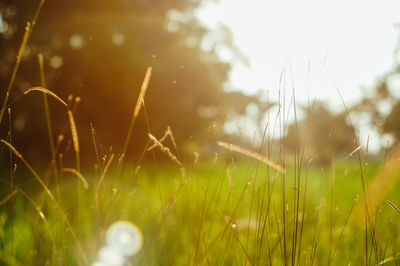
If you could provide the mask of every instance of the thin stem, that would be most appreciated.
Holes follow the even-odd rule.
[[[33,18],[32,22],[27,22],[27,24],[25,28],[25,31],[21,45],[17,54],[16,61],[6,92],[5,96],[3,100],[2,106],[0,110],[0,124],[1,124],[5,110],[7,106],[8,99],[12,88],[14,84],[16,76],[18,71],[22,56],[27,44],[34,27],[35,26],[41,9],[45,1],[46,0],[41,0]]]

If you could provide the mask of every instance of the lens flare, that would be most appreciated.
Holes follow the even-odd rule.
[[[98,255],[98,260],[93,263],[92,266],[122,266],[126,263],[129,258],[133,256],[139,252],[143,244],[143,237],[140,228],[133,223],[128,221],[117,221],[111,225],[108,229],[106,233],[105,245],[99,250]]]
[[[143,242],[143,237],[140,229],[134,224],[128,221],[117,221],[110,226],[106,234],[106,244],[109,246],[114,246],[118,248],[122,252],[125,257],[130,257],[138,253],[142,246]]]

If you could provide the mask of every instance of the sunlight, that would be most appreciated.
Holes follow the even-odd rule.
[[[223,0],[206,4],[197,13],[200,20],[211,29],[216,29],[222,24],[227,25],[232,32],[234,44],[248,57],[250,63],[248,67],[235,60],[229,79],[231,89],[241,89],[251,94],[260,89],[270,89],[272,98],[276,99],[279,76],[284,66],[291,65],[298,99],[304,102],[308,101],[308,94],[312,98],[326,100],[341,109],[340,99],[323,65],[325,63],[329,71],[338,82],[344,99],[351,102],[357,100],[361,94],[360,86],[372,87],[375,77],[392,67],[393,56],[392,52],[394,48],[397,36],[394,24],[399,18],[400,12],[400,2],[395,0],[387,1],[383,4],[377,1],[319,1],[315,0],[301,1],[275,1],[251,0],[247,1],[231,0]]]

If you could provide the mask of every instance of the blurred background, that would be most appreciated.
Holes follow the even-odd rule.
[[[327,4],[312,0],[299,3],[287,1],[273,2],[257,0],[246,1],[230,0],[121,0],[115,1],[95,0],[46,1],[27,47],[9,100],[15,146],[21,148],[28,157],[50,155],[43,104],[41,95],[22,96],[24,91],[41,83],[37,55],[44,54],[47,88],[73,104],[82,148],[83,160],[94,157],[90,123],[94,126],[102,150],[120,151],[147,66],[153,66],[153,74],[145,101],[145,107],[137,121],[128,154],[133,158],[139,157],[148,141],[147,132],[161,138],[166,128],[170,126],[182,150],[190,152],[221,139],[245,143],[260,142],[266,123],[274,124],[278,110],[285,109],[288,124],[294,122],[294,99],[298,110],[299,133],[310,146],[311,155],[319,154],[323,160],[327,145],[334,148],[336,154],[345,156],[354,149],[353,129],[361,143],[365,144],[369,135],[371,150],[378,153],[397,143],[400,138],[400,46],[399,35],[400,3],[396,1],[337,1]],[[38,5],[39,0],[0,0],[0,86],[4,96],[27,21],[31,20]],[[51,117],[55,134],[66,134],[67,116],[64,108],[51,99],[50,104]],[[273,137],[284,137],[289,148],[296,145],[295,126],[291,125]],[[8,134],[8,124],[5,119],[2,126],[2,139]],[[344,107],[341,96],[349,112]]]

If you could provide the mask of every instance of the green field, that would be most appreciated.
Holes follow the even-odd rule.
[[[50,190],[60,208],[51,200],[46,192],[33,193],[38,182],[31,177],[19,187],[13,187],[18,191],[13,198],[2,204],[0,224],[1,248],[0,258],[5,264],[22,265],[88,265],[96,259],[97,250],[102,246],[105,229],[116,220],[128,220],[137,224],[143,232],[144,244],[141,252],[132,259],[132,265],[263,265],[270,264],[323,265],[349,265],[372,264],[397,255],[397,247],[399,242],[400,216],[386,202],[380,202],[376,210],[370,210],[376,246],[372,243],[371,228],[365,226],[364,208],[357,209],[363,195],[358,162],[350,160],[336,162],[332,167],[319,168],[303,165],[300,174],[300,186],[294,183],[294,169],[290,170],[284,175],[265,165],[241,155],[237,156],[221,151],[218,160],[204,158],[195,164],[189,163],[183,176],[179,166],[163,161],[143,164],[139,169],[128,169],[116,180],[116,167],[112,163],[100,187],[96,190],[99,175],[87,173],[89,188],[85,189],[79,180],[70,175],[59,176],[58,183],[50,181]],[[364,168],[367,184],[373,179],[379,170],[379,164],[367,164]],[[399,197],[395,192],[400,189],[397,184],[385,198],[390,200]],[[282,185],[285,178],[284,206]],[[1,198],[8,196],[5,191]]]

